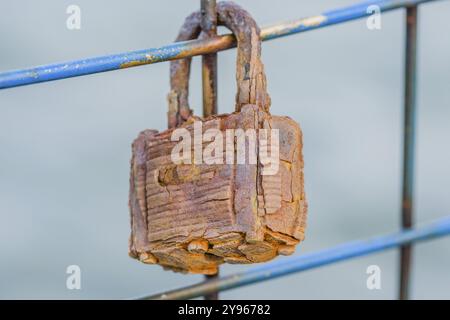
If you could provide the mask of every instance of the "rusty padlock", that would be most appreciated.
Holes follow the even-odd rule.
[[[171,91],[169,95],[169,129],[162,132],[144,130],[133,143],[131,165],[130,190],[131,234],[129,246],[129,255],[145,263],[156,264],[175,271],[208,274],[216,274],[221,263],[253,263],[271,260],[279,254],[288,255],[294,251],[297,244],[304,239],[307,209],[303,179],[302,134],[299,125],[289,117],[273,116],[269,113],[270,99],[266,90],[266,80],[262,63],[260,59],[261,49],[260,31],[256,23],[248,13],[232,2],[218,2],[217,7],[218,23],[227,27],[233,32],[237,40],[237,91],[235,112],[209,117],[205,119],[193,116],[188,104],[188,89],[190,58],[171,62]],[[196,38],[200,32],[200,12],[195,12],[187,18],[177,39],[179,41]],[[278,167],[273,165],[278,159]]]

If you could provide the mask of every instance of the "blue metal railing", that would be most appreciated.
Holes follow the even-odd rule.
[[[243,272],[207,281],[187,287],[159,294],[142,297],[137,299],[189,299],[199,297],[212,292],[229,290],[235,288],[288,275],[297,272],[303,271],[346,260],[393,248],[407,243],[423,241],[445,236],[450,234],[450,216],[423,227],[400,232],[384,236],[377,237],[367,240],[354,241],[313,253],[305,254],[297,257],[287,258],[255,267]]]
[[[201,55],[234,47],[234,36],[226,35],[216,39],[198,40],[175,43],[158,48],[154,48],[96,57],[40,66],[32,68],[11,71],[0,73],[0,89],[26,85],[110,71],[188,57],[197,55]],[[368,1],[336,10],[328,11],[316,16],[276,24],[270,27],[262,28],[261,33],[262,40],[265,41],[329,26],[365,17],[371,14],[367,9],[369,5],[376,5],[384,12],[404,7],[416,5],[436,0],[378,0],[376,1]]]

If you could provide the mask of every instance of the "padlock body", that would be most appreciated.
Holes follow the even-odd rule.
[[[271,260],[279,254],[286,255],[293,253],[296,245],[304,238],[307,209],[303,179],[302,134],[298,123],[287,117],[273,116],[253,105],[246,105],[238,112],[203,119],[194,117],[180,127],[160,132],[149,130],[143,131],[133,143],[131,166],[130,189],[131,234],[129,251],[131,256],[147,263],[155,263],[176,271],[207,274],[215,274],[220,263],[253,263]],[[275,171],[265,170],[270,165],[273,170],[274,165],[261,157],[260,129],[277,131],[276,148],[278,152],[278,165]],[[237,158],[243,141],[229,133],[239,129],[248,132],[255,131],[256,161],[250,161],[251,147],[250,136],[245,140],[246,154],[244,163]],[[180,150],[181,139],[174,139],[174,132],[181,129],[190,136],[189,158],[182,151],[184,162],[174,161],[174,150]],[[204,140],[207,132],[216,134],[214,142],[218,143],[217,134],[221,133],[223,148],[212,148],[211,139]],[[267,153],[276,149],[267,138],[269,144]],[[199,125],[201,121],[201,140],[197,139]]]

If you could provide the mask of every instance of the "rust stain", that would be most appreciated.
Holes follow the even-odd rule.
[[[130,61],[122,63],[120,66],[121,70],[122,68],[126,68],[142,65],[146,63],[138,60],[133,60],[135,61]]]
[[[321,24],[327,20],[327,17],[322,15],[319,15],[315,16],[301,20],[301,24],[308,27],[317,26]]]
[[[157,60],[154,58],[156,57],[150,54],[146,54],[145,56],[147,60],[148,61],[152,61]]]
[[[264,38],[268,36],[279,35],[286,33],[286,31],[295,29],[301,26],[307,27],[311,27],[318,26],[327,21],[327,17],[323,15],[319,15],[311,17],[300,20],[290,21],[280,24],[267,27],[261,30],[261,37]]]

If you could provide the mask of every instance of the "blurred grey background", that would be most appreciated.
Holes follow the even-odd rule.
[[[127,207],[130,143],[145,128],[165,129],[166,97],[169,87],[169,63],[161,63],[118,71],[0,91],[0,298],[83,298],[126,298],[200,282],[202,276],[177,274],[140,263],[126,256],[130,221]],[[365,19],[263,43],[263,53],[274,114],[289,115],[300,123],[303,128],[306,186],[310,209],[306,241],[297,249],[297,255],[318,250],[351,240],[398,230],[401,189],[401,170],[404,28],[404,10],[382,14],[382,30],[367,30]],[[82,0],[60,1],[2,0],[0,4],[0,71],[107,54],[161,46],[172,42],[185,16],[199,8],[199,1],[140,1]],[[421,6],[419,14],[417,157],[415,196],[417,221],[426,222],[450,214],[450,143],[450,22],[450,1],[440,1]],[[397,294],[397,250],[381,253],[222,293],[222,298],[327,299],[394,299]],[[450,237],[417,245],[414,252],[413,298],[450,298]],[[237,0],[261,25],[313,15],[356,2],[352,0],[268,1]],[[219,53],[219,111],[230,112],[234,106],[235,84],[235,49]],[[200,58],[193,63],[191,104],[199,114],[201,108]],[[82,290],[66,290],[66,266],[78,264],[82,271]],[[66,9],[71,3],[81,7],[81,30],[70,31],[66,27]],[[366,268],[372,264],[380,265],[382,273],[382,290],[368,290]],[[252,267],[226,265],[222,269],[223,275]]]

